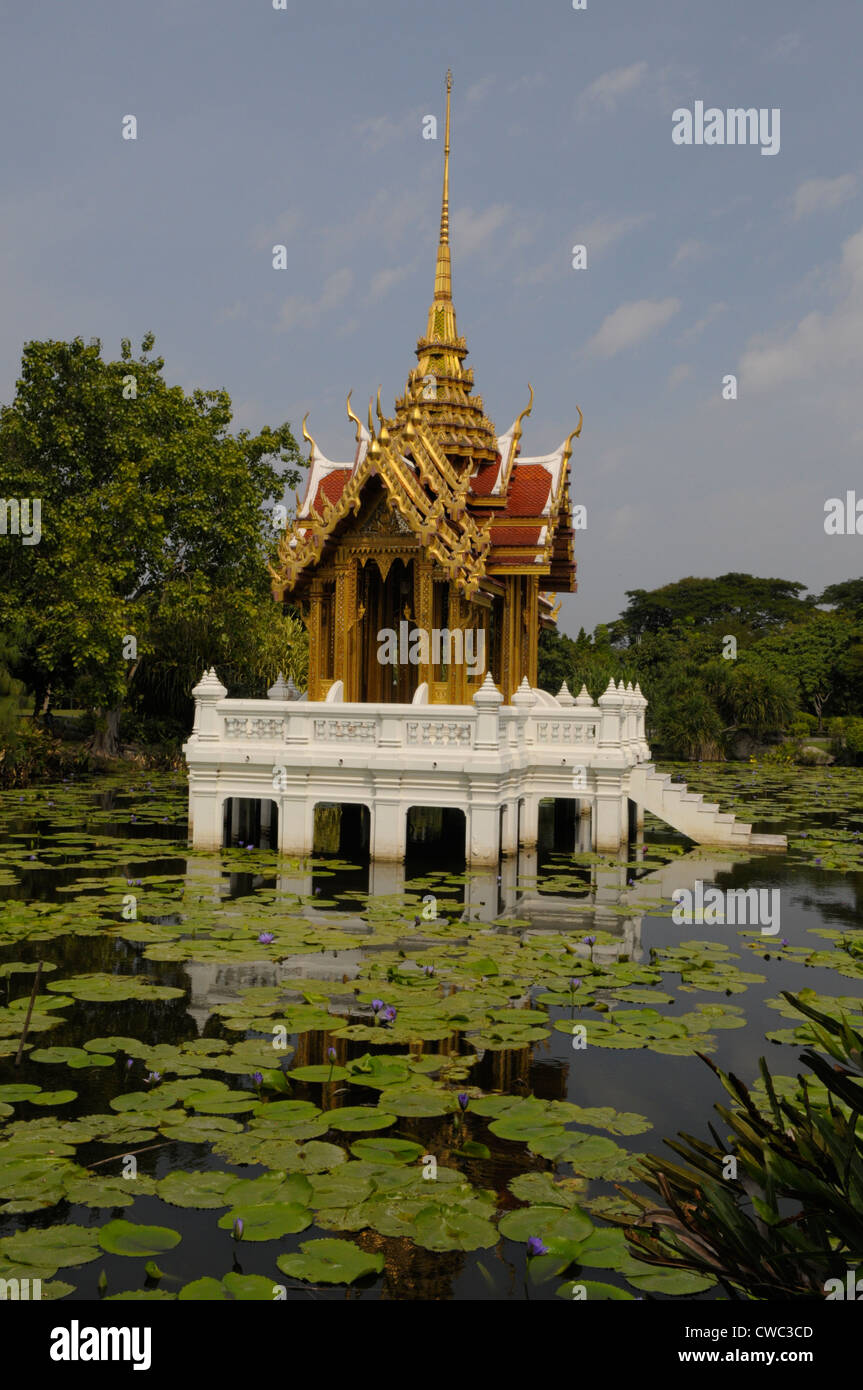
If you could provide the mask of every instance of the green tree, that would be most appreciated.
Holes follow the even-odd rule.
[[[828,702],[838,712],[845,711],[859,698],[860,654],[861,628],[842,613],[817,612],[811,620],[801,625],[794,624],[760,642],[757,649],[759,660],[797,683],[802,703],[818,717],[820,731]]]
[[[828,586],[818,598],[818,603],[822,605],[830,605],[841,613],[845,613],[855,618],[863,618],[863,577],[844,581]]]
[[[15,633],[0,631],[0,762],[8,757],[14,750],[18,742],[18,729],[25,688],[23,683],[12,676],[10,669],[20,656]]]
[[[6,496],[41,499],[42,535],[37,546],[5,545],[0,552],[0,627],[17,618],[26,625],[28,671],[38,701],[52,685],[70,686],[99,719],[96,748],[116,752],[120,714],[147,666],[156,668],[172,643],[169,634],[190,622],[239,627],[236,596],[248,595],[247,631],[255,626],[267,597],[266,562],[276,540],[263,507],[298,482],[299,453],[289,426],[231,433],[232,405],[225,390],[186,392],[164,381],[162,359],[150,356],[155,339],[147,334],[135,358],[129,340],[123,340],[120,361],[104,362],[99,340],[27,343],[14,402],[0,411],[0,471]]]
[[[743,638],[775,629],[790,621],[801,621],[814,612],[815,598],[801,596],[806,587],[801,583],[779,579],[769,579],[734,572],[715,578],[686,578],[650,591],[639,589],[627,592],[628,606],[619,619],[610,625],[613,642],[621,646],[638,644],[645,635],[671,629],[681,622]]]

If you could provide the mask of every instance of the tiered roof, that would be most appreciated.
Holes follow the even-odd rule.
[[[352,411],[348,395],[347,412],[356,425],[356,447],[352,463],[336,463],[324,457],[302,423],[311,451],[307,487],[294,521],[279,544],[279,568],[272,570],[276,598],[295,588],[361,509],[363,491],[371,479],[378,478],[387,492],[389,504],[468,599],[484,586],[494,588],[494,577],[517,573],[541,575],[545,590],[573,592],[576,586],[569,495],[569,465],[573,439],[581,433],[581,411],[577,429],[550,455],[528,458],[519,456],[523,419],[531,413],[534,395],[505,435],[498,437],[474,388],[473,371],[462,366],[468,349],[458,333],[452,296],[449,234],[450,75],[448,73],[443,196],[434,293],[426,333],[416,344],[417,367],[410,372],[404,394],[396,400],[394,418],[384,418],[378,392],[376,430],[370,401],[367,429]]]

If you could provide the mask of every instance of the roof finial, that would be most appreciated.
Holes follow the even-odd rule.
[[[310,413],[308,411],[302,420],[302,432],[305,440],[311,444],[310,458],[310,462],[314,462],[316,454],[319,452],[315,441],[306,428],[306,422]]]
[[[451,277],[451,266],[449,248],[449,167],[450,145],[450,125],[452,73],[448,70],[446,82],[446,105],[443,190],[440,228],[439,247],[437,260],[434,297],[436,301],[451,301],[452,294]]]

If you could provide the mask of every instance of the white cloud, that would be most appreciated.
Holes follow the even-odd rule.
[[[375,303],[382,298],[395,286],[400,283],[410,274],[412,269],[412,265],[405,265],[400,267],[392,267],[379,271],[373,277],[365,302],[367,306]]]
[[[703,331],[718,317],[727,310],[727,305],[723,302],[718,302],[711,305],[705,313],[689,328],[684,331],[679,338],[681,342],[691,341],[700,336]]]
[[[331,275],[325,283],[321,294],[317,300],[306,300],[299,296],[290,296],[282,306],[278,326],[281,331],[285,331],[314,322],[317,316],[339,306],[349,293],[353,283],[353,272],[348,268],[342,268]]]
[[[672,267],[676,267],[687,262],[703,260],[709,253],[709,247],[703,242],[697,239],[690,239],[681,243],[678,247],[672,262]]]
[[[287,243],[300,224],[301,220],[299,213],[291,209],[287,209],[268,223],[261,223],[251,234],[249,239],[252,247],[258,251],[270,251],[273,245]]]
[[[779,61],[787,61],[798,56],[801,49],[801,35],[796,32],[790,32],[781,36],[768,51],[768,58]]]
[[[562,265],[569,265],[568,260],[562,260],[559,254],[554,254],[548,260],[536,264],[530,268],[517,274],[514,278],[514,284],[529,286],[541,284],[553,279],[560,270]]]
[[[652,219],[653,214],[633,214],[615,218],[606,216],[597,218],[582,230],[581,236],[588,249],[588,257],[600,253],[619,240],[628,233]]]
[[[392,142],[401,138],[411,130],[420,128],[421,117],[417,118],[416,111],[411,111],[396,119],[386,115],[367,119],[359,123],[356,128],[358,137],[368,151],[376,153]]]
[[[599,356],[608,358],[627,348],[635,345],[663,327],[681,308],[680,300],[673,298],[667,298],[659,301],[645,300],[627,302],[622,305],[606,318],[588,345],[588,350]]]
[[[467,104],[471,105],[480,103],[491,89],[493,87],[495,79],[489,75],[479,79],[468,88],[465,95],[465,100]]]
[[[358,240],[364,237],[372,239],[377,246],[383,245],[391,250],[418,226],[423,232],[430,224],[435,226],[440,213],[440,186],[435,170],[434,203],[430,204],[415,188],[404,188],[396,192],[385,189],[376,190],[362,207],[350,208],[350,214],[341,223],[320,229],[319,236],[324,243],[323,253],[329,260],[339,255],[355,254]],[[435,213],[430,213],[429,206],[436,206]]]
[[[486,247],[499,229],[507,223],[512,212],[511,205],[495,204],[480,212],[475,212],[469,207],[457,209],[452,217],[451,243],[459,260]]]
[[[832,372],[858,371],[863,364],[863,228],[843,243],[839,276],[840,296],[831,312],[810,312],[786,335],[757,335],[741,356],[739,373],[746,388],[751,391],[769,390],[789,382],[806,378],[811,382]]]
[[[248,305],[243,300],[238,300],[232,305],[224,308],[215,315],[215,323],[233,322],[246,316],[248,311]]]
[[[623,67],[608,71],[592,82],[581,94],[579,100],[580,108],[585,115],[598,108],[607,112],[613,111],[621,97],[634,90],[640,85],[647,71],[647,62],[639,61],[627,67]]]
[[[668,378],[668,387],[673,390],[692,374],[692,368],[690,364],[686,363],[681,363],[674,367]]]
[[[855,194],[857,185],[857,177],[850,173],[831,178],[817,178],[805,181],[799,185],[794,195],[793,216],[795,220],[813,213],[831,211],[845,202]]]

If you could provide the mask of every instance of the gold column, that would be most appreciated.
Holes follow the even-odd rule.
[[[321,613],[323,593],[323,583],[317,579],[311,584],[309,594],[309,615],[307,626],[309,637],[309,672],[308,679],[309,699],[313,701],[323,698],[322,681],[322,674],[324,667],[324,657],[321,644]]]
[[[527,631],[527,667],[525,673],[532,688],[536,688],[538,681],[538,648],[539,626],[538,608],[539,592],[539,578],[530,575],[527,580],[529,621]]]
[[[462,704],[466,702],[466,682],[464,661],[459,663],[451,662],[449,669],[449,703]],[[453,585],[450,592],[449,611],[449,631],[461,630],[463,635],[466,619],[467,605]]]
[[[350,699],[350,682],[349,657],[351,634],[356,617],[356,606],[352,599],[352,590],[355,598],[355,579],[352,587],[351,581],[354,564],[353,560],[337,560],[335,567],[336,580],[335,587],[335,633],[333,675],[334,681],[340,680],[344,682],[345,698]]]
[[[414,565],[414,620],[417,626],[425,630],[428,635],[429,646],[431,649],[431,635],[434,624],[433,599],[433,564],[430,560],[417,556]],[[431,651],[429,651],[429,662],[420,664],[418,672],[418,683],[428,682],[431,697],[431,686],[434,676],[431,660]]]

